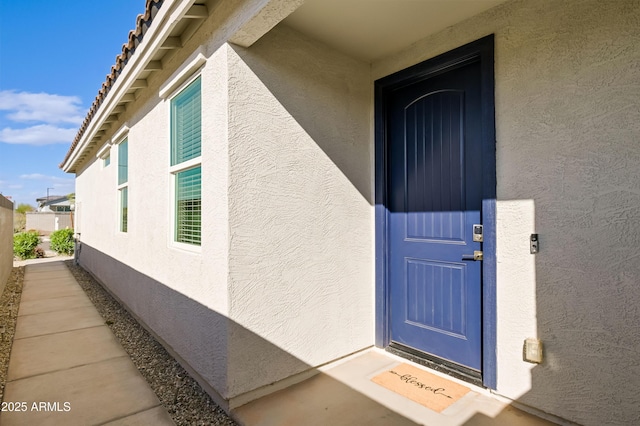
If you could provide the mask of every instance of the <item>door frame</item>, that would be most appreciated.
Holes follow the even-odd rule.
[[[375,81],[375,99],[374,103],[375,125],[375,304],[375,346],[385,349],[390,343],[390,286],[388,274],[388,236],[389,212],[387,206],[387,160],[386,155],[387,145],[384,101],[393,90],[428,78],[432,76],[471,61],[480,61],[481,75],[481,100],[483,169],[491,171],[483,174],[482,185],[482,221],[484,228],[482,284],[482,383],[486,388],[496,389],[497,382],[496,339],[496,200],[496,151],[495,128],[494,73],[494,36],[490,35]]]

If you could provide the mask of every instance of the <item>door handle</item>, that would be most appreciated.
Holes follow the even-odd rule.
[[[483,259],[483,252],[478,250],[474,251],[473,255],[469,254],[463,254],[462,256],[462,260],[473,261],[482,261]]]

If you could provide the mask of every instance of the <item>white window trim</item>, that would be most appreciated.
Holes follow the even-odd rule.
[[[96,158],[101,161],[101,168],[104,169],[109,166],[105,163],[108,157],[110,161],[111,146],[112,144],[110,140],[104,144],[96,154]]]
[[[176,227],[175,223],[176,219],[176,182],[177,174],[181,171],[189,169],[187,168],[178,170],[174,173],[171,173],[170,180],[170,218],[169,247],[175,249],[185,252],[188,252],[196,254],[200,254],[202,251],[202,228],[201,231],[201,244],[199,245],[189,244],[176,241]],[[202,166],[200,162],[192,167]]]
[[[160,90],[160,96],[166,104],[166,108],[169,124],[168,129],[169,155],[166,161],[169,166],[170,181],[169,196],[169,218],[168,247],[183,252],[198,254],[202,253],[202,226],[201,231],[201,245],[188,244],[176,241],[176,177],[178,173],[198,166],[202,167],[202,155],[172,166],[171,163],[171,101],[198,78],[202,76],[202,69],[206,59],[202,53],[203,47],[202,46],[192,55],[194,59],[187,63],[182,70],[175,74]]]
[[[168,172],[174,175],[182,171],[196,167],[202,164],[202,156],[199,156],[192,159],[183,162],[170,167]]]
[[[118,149],[115,151],[118,152],[117,158],[115,178],[116,180],[117,200],[116,204],[117,214],[117,234],[124,236],[128,236],[129,232],[129,223],[130,215],[128,209],[127,216],[127,231],[125,232],[121,230],[122,219],[121,214],[122,214],[121,197],[121,189],[129,187],[129,180],[128,169],[127,172],[127,181],[121,184],[118,184],[119,170],[119,165],[120,159]],[[118,140],[118,142],[112,145],[117,147],[126,140],[128,141],[128,135],[129,127],[125,125],[117,131],[112,140]],[[127,204],[129,204],[129,194],[128,192],[127,197]],[[128,145],[127,148],[127,157],[129,153]]]
[[[170,167],[170,192],[169,196],[170,204],[170,217],[169,222],[170,226],[169,235],[169,247],[183,251],[194,253],[202,253],[202,231],[203,227],[201,227],[201,244],[199,245],[189,244],[176,241],[176,184],[177,174],[179,173],[199,166],[202,167],[202,156],[197,157],[174,166]]]
[[[122,200],[121,197],[121,193],[122,189],[127,188],[127,204],[129,204],[129,199],[128,184],[121,184],[117,189],[117,229],[117,233],[122,236],[129,236],[129,223],[130,215],[128,209],[127,216],[127,232],[121,230],[121,224],[122,218],[121,216],[122,212],[122,208],[121,204]]]
[[[102,159],[106,159],[106,157],[110,155],[111,143],[109,140],[96,154],[96,158]]]
[[[128,137],[128,134],[130,129],[127,122],[115,132],[111,139],[109,143],[114,145],[118,145],[124,141],[124,139]],[[118,142],[114,144],[113,141],[118,141]]]
[[[201,74],[201,69],[207,60],[203,53],[204,51],[204,46],[200,46],[190,57],[180,69],[170,77],[166,83],[162,85],[159,91],[159,97],[164,100],[169,100],[172,98],[191,82]]]

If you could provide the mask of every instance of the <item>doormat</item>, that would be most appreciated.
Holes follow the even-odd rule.
[[[439,413],[457,401],[471,390],[469,388],[422,370],[410,365],[402,363],[372,378],[372,381],[392,391],[410,399],[430,409]]]

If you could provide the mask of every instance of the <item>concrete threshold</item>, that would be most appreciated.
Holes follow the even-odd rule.
[[[360,354],[324,367],[313,377],[232,410],[233,417],[241,424],[247,426],[288,425],[349,426],[353,425],[384,426],[408,425],[447,426],[488,426],[492,425],[533,426],[553,425],[553,423],[520,410],[486,390],[410,362],[381,350],[373,348]],[[439,413],[373,382],[372,378],[403,363],[410,364],[422,370],[468,387],[471,391]]]

